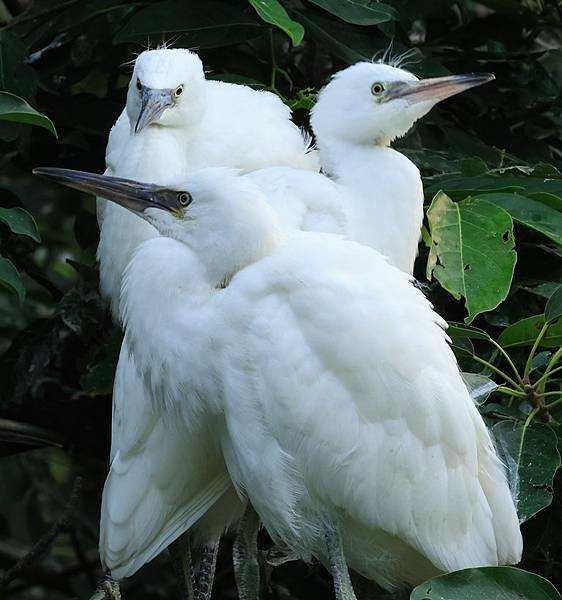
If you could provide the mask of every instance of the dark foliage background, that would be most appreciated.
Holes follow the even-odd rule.
[[[98,510],[108,454],[112,376],[121,339],[98,295],[95,256],[98,234],[93,200],[48,185],[30,175],[34,166],[60,166],[102,172],[108,131],[123,107],[131,60],[143,47],[165,42],[198,50],[211,77],[275,90],[294,108],[295,120],[304,127],[314,94],[334,71],[356,61],[395,57],[407,51],[407,68],[422,76],[479,71],[494,72],[498,81],[450,100],[432,111],[398,146],[420,166],[425,177],[428,206],[439,189],[448,194],[432,200],[443,212],[430,211],[416,270],[438,310],[451,321],[460,322],[468,315],[458,286],[440,271],[435,241],[442,214],[466,224],[471,201],[492,232],[499,217],[509,246],[514,236],[518,262],[493,277],[477,262],[468,267],[481,274],[491,299],[471,325],[451,329],[462,370],[491,377],[501,385],[481,406],[508,461],[520,476],[520,514],[524,520],[525,552],[522,566],[562,587],[562,490],[559,477],[561,430],[559,348],[562,341],[562,262],[562,138],[562,9],[557,0],[390,0],[385,4],[368,0],[283,0],[288,15],[277,13],[277,25],[266,22],[256,10],[259,3],[245,0],[4,0],[0,5],[0,91],[15,93],[53,121],[58,133],[16,122],[0,93],[0,258],[0,362],[0,569],[6,574],[26,553],[35,552],[0,594],[3,598],[44,600],[90,597],[100,573],[97,557]],[[263,594],[278,599],[331,594],[330,581],[319,567],[288,563],[272,572]],[[125,598],[165,598],[179,595],[165,555],[123,584]],[[216,582],[216,599],[235,597],[228,543],[223,544]],[[12,207],[22,207],[34,217],[42,241],[37,241],[33,221],[19,214],[25,225],[15,228]],[[492,263],[514,251],[495,242],[484,261]],[[53,540],[41,557],[36,544],[54,525]],[[434,278],[426,282],[428,255],[435,265]],[[481,290],[469,288],[470,301],[483,302]],[[510,385],[503,375],[515,377],[508,360],[523,377]],[[426,502],[439,492],[428,486]],[[78,476],[82,477],[81,490],[72,492]]]

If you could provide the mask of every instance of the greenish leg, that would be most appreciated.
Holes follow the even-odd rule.
[[[113,579],[110,575],[105,575],[99,584],[95,592],[91,597],[90,600],[121,600],[121,595],[119,586],[118,582]]]
[[[188,532],[186,532],[169,546],[169,551],[171,556],[173,568],[180,583],[184,600],[195,600],[193,581],[193,572],[191,558],[191,552]]]
[[[260,578],[258,555],[257,540],[260,522],[257,514],[249,503],[248,506],[241,520],[234,543],[233,550],[233,558],[234,572],[240,600],[259,600]]]
[[[333,578],[336,600],[357,600],[352,585],[344,554],[341,540],[339,532],[335,524],[329,523],[325,528],[325,539],[330,570]]]
[[[219,544],[219,539],[213,544],[204,546],[200,551],[199,563],[194,576],[193,585],[196,600],[210,600],[212,595],[212,591],[217,559]]]

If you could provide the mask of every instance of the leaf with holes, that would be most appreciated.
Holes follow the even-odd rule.
[[[501,207],[509,213],[515,222],[539,232],[559,244],[562,244],[562,213],[555,209],[539,201],[514,193],[482,194],[477,197]]]
[[[267,23],[274,25],[286,33],[290,38],[294,47],[301,43],[304,36],[304,28],[301,24],[294,21],[290,18],[285,9],[277,0],[248,0],[251,5],[256,11],[260,18]]]
[[[551,504],[553,496],[553,478],[561,464],[561,459],[557,446],[557,435],[549,425],[533,423],[526,427],[520,422],[506,420],[498,423],[491,429],[495,438],[498,450],[507,468],[511,487],[517,502],[517,509],[520,522],[524,522],[543,509]]]
[[[494,309],[507,297],[512,279],[517,255],[514,250],[513,227],[512,219],[506,211],[483,200],[470,198],[456,204],[446,195],[440,192],[435,196],[427,213],[431,237],[431,245],[427,265],[427,276],[430,280],[434,276],[447,291],[457,299],[464,297],[468,315],[464,321],[469,324],[478,314]]]
[[[0,257],[0,285],[6,288],[17,296],[21,304],[25,297],[25,290],[19,273],[11,261],[1,256]]]
[[[25,100],[9,92],[0,92],[0,120],[15,122],[42,127],[48,130],[57,138],[57,133],[51,120],[46,116],[33,109]]]
[[[20,235],[25,235],[37,242],[41,241],[37,225],[32,215],[21,207],[5,208],[0,207],[0,221],[6,224],[10,229],[13,232]]]
[[[416,587],[410,595],[410,600],[562,600],[560,595],[549,581],[536,574],[512,567],[482,567],[466,569],[435,577]]]

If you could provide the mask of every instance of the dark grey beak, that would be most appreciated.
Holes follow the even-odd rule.
[[[494,75],[490,73],[484,73],[480,74],[469,74],[432,78],[421,80],[414,82],[404,82],[388,93],[387,100],[398,98],[405,98],[411,104],[427,101],[438,102],[469,89],[489,82],[495,79]]]
[[[149,125],[157,120],[167,108],[174,106],[173,90],[169,89],[152,89],[144,86],[141,91],[141,109],[136,123],[134,129],[135,134],[139,133]]]
[[[126,179],[67,169],[40,167],[34,169],[33,173],[47,178],[65,186],[108,199],[138,214],[142,214],[147,208],[156,208],[176,213],[177,207],[177,191],[150,184],[142,183]]]

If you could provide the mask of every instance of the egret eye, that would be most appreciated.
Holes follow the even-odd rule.
[[[178,97],[182,94],[183,90],[183,85],[179,85],[174,91],[174,96],[177,97]]]
[[[137,90],[141,91],[142,89],[142,85],[139,79],[137,79],[136,84],[136,86]]]
[[[385,88],[383,83],[377,82],[371,86],[371,93],[376,96],[379,95],[385,91]]]
[[[192,195],[187,192],[179,192],[177,196],[178,203],[184,208],[190,205],[192,201]]]

